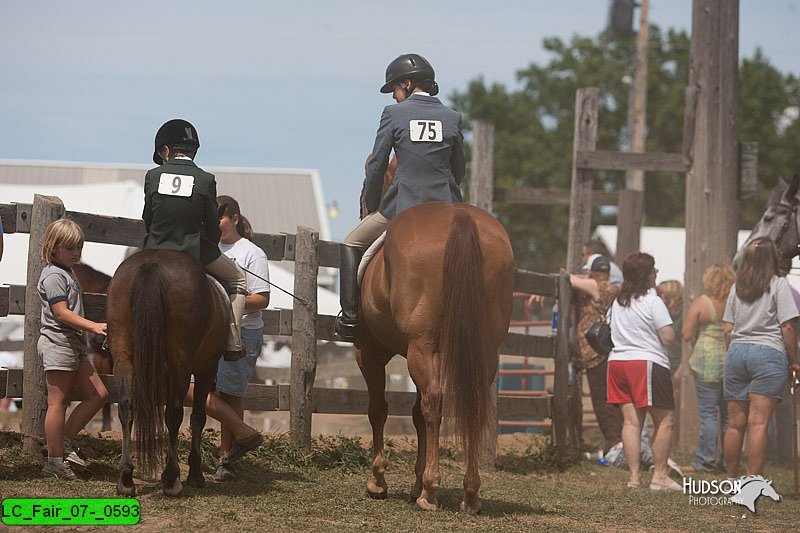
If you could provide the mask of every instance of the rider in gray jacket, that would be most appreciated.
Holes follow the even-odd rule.
[[[346,238],[341,249],[340,272],[340,295],[342,311],[336,322],[337,333],[345,340],[354,340],[357,321],[358,288],[356,281],[356,272],[363,253],[386,229],[391,219],[401,211],[427,201],[453,202],[463,200],[459,186],[465,171],[465,166],[460,114],[442,104],[435,96],[439,90],[433,69],[426,59],[417,54],[403,54],[390,63],[386,70],[386,82],[380,89],[382,93],[392,93],[397,103],[384,108],[372,153],[367,164],[364,185],[364,202],[368,213]],[[393,182],[381,199],[381,194],[390,154],[393,148],[398,162]]]

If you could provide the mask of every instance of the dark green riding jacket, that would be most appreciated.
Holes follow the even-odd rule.
[[[142,216],[147,234],[145,238],[144,249],[163,249],[184,251],[205,265],[220,257],[218,243],[221,235],[217,210],[217,198],[216,184],[214,175],[206,172],[189,159],[174,159],[147,172],[144,186],[145,202]]]

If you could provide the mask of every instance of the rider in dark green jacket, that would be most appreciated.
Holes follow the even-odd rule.
[[[244,272],[231,260],[219,252],[218,243],[221,235],[216,200],[217,195],[215,176],[198,167],[193,160],[200,145],[195,128],[186,120],[174,119],[165,123],[157,132],[155,142],[154,163],[161,165],[147,172],[144,186],[145,204],[142,216],[147,234],[143,248],[185,251],[199,262],[207,272],[219,280],[231,298],[232,315],[226,359],[233,360],[241,358],[243,354],[240,332],[246,297],[246,285]]]

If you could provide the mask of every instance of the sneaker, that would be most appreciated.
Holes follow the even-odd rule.
[[[213,478],[216,481],[221,482],[232,481],[235,477],[235,471],[232,465],[228,464],[221,464],[217,466],[215,474]]]
[[[59,464],[54,464],[48,461],[46,461],[41,472],[45,477],[52,477],[70,480],[75,480],[76,476],[70,467],[69,464],[63,461]]]
[[[85,468],[87,465],[83,458],[80,457],[77,452],[73,449],[71,440],[65,436],[63,446],[64,456],[64,460],[70,463],[75,466],[82,468]]]
[[[72,441],[68,437],[64,437],[63,448],[64,460],[77,467],[84,468],[88,465],[85,461],[72,446]],[[47,458],[48,452],[47,444],[45,443],[41,447],[42,455]]]
[[[260,433],[256,433],[250,438],[234,442],[230,450],[223,455],[221,462],[223,464],[228,465],[242,458],[247,453],[259,447],[263,442],[263,437]]]

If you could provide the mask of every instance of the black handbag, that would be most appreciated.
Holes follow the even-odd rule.
[[[601,319],[592,324],[585,334],[585,338],[593,349],[601,356],[607,357],[614,347],[612,339],[610,326],[607,318],[604,315]]]

